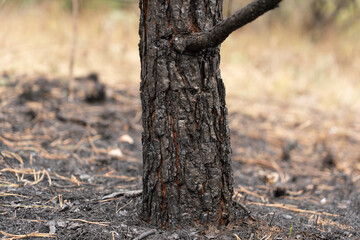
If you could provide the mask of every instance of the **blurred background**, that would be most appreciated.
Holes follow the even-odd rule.
[[[329,112],[336,111],[344,107],[350,111],[360,108],[359,96],[360,90],[360,23],[360,0],[309,0],[305,1],[291,0],[284,0],[280,8],[235,32],[221,47],[222,55],[221,70],[227,89],[229,107],[232,112],[238,110],[239,101],[266,102],[270,100],[285,104],[293,104],[305,107],[309,106]],[[72,0],[0,0],[0,73],[57,76],[68,77],[72,38]],[[78,36],[74,72],[75,76],[84,75],[90,72],[98,72],[103,82],[121,88],[131,86],[138,87],[140,73],[138,47],[138,21],[139,17],[138,0],[79,0]],[[250,1],[240,0],[224,0],[224,13],[225,17],[242,7]]]

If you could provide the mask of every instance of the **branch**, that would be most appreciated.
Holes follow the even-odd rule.
[[[262,15],[268,11],[278,7],[278,4],[283,0],[256,0],[251,3],[242,9],[238,11],[231,16],[221,22],[208,31],[204,32],[197,33],[190,36],[178,36],[174,38],[173,45],[176,50],[182,52],[186,51],[195,52],[202,50],[206,48],[214,47],[220,44],[234,31],[253,21],[257,18]]]

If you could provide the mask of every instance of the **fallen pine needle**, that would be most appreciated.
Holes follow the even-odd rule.
[[[71,178],[65,177],[58,174],[54,172],[53,174],[57,177],[63,180],[68,181],[77,185],[78,186],[79,186],[84,183],[80,181],[75,177],[76,176],[71,175]]]
[[[59,196],[55,196],[46,202],[44,203],[47,204],[57,198]]]
[[[113,178],[120,179],[126,181],[132,181],[137,179],[137,177],[130,177],[122,175],[117,175],[113,173],[117,173],[116,172],[115,170],[112,170],[102,175],[96,175],[99,176],[109,178]]]
[[[110,222],[94,222],[81,219],[69,219],[67,220],[74,221],[78,221],[86,223],[98,225],[103,226],[107,226],[105,227],[109,226]]]
[[[265,202],[265,198],[262,196],[253,192],[252,192],[241,186],[238,187],[240,188],[235,189],[239,192],[243,192],[247,194],[258,198],[261,199],[262,202]]]
[[[234,233],[233,235],[236,237],[236,240],[241,240],[239,236],[238,235]]]
[[[13,183],[4,181],[0,181],[0,186],[16,187],[20,187],[20,185]]]
[[[56,238],[56,234],[52,233],[42,233],[34,232],[27,234],[20,235],[7,233],[3,231],[0,231],[0,233],[10,238],[4,238],[4,240],[19,239],[27,238],[29,237],[33,237],[52,238]]]
[[[10,147],[14,147],[16,144],[12,142],[7,140],[0,136],[0,141],[2,141],[6,146]]]
[[[258,205],[272,207],[280,208],[285,209],[291,211],[305,213],[318,214],[330,216],[337,217],[340,215],[334,214],[333,214],[325,212],[319,212],[308,210],[298,209],[295,205],[291,205],[275,204],[268,204],[253,202],[248,202],[247,205]]]
[[[19,197],[28,198],[27,196],[16,194],[8,193],[0,192],[0,197],[7,196],[15,196]]]
[[[0,170],[2,171],[0,172],[9,172],[21,174],[34,174],[34,171],[36,170],[32,169],[18,169],[8,168],[4,168]]]
[[[41,171],[35,171],[35,169],[17,169],[9,168],[5,168],[0,170],[2,172],[11,172],[15,174],[18,178],[18,181],[24,182],[26,186],[27,184],[31,185],[35,185],[42,181],[43,180],[45,175],[48,177],[48,182],[51,187],[52,184],[50,174],[44,169]],[[34,181],[24,180],[22,176],[20,180],[18,174],[24,174],[22,175],[29,174],[30,174],[34,176]]]
[[[1,152],[1,155],[8,158],[13,158],[17,160],[20,164],[22,167],[24,163],[23,160],[20,155],[13,152],[7,151],[3,151],[5,152]],[[6,144],[4,145],[8,145],[3,141],[6,140],[0,137],[1,138],[0,140],[1,140]]]
[[[25,208],[55,208],[51,206],[35,205],[9,205],[4,204],[0,205],[1,206],[6,207]]]
[[[65,159],[69,157],[69,155],[67,154],[52,154],[44,152],[40,154],[40,156],[50,160],[56,160]]]

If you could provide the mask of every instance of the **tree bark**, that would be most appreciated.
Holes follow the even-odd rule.
[[[164,228],[174,228],[185,225],[208,224],[224,225],[230,221],[232,210],[233,180],[232,176],[230,140],[227,119],[227,109],[225,103],[225,90],[219,68],[220,59],[218,42],[193,48],[194,39],[201,35],[210,33],[220,25],[229,26],[226,21],[222,22],[222,0],[206,0],[202,1],[186,0],[140,0],[141,17],[140,22],[140,31],[141,83],[142,119],[144,131],[142,136],[143,154],[143,200],[141,217],[151,224]],[[252,16],[242,22],[255,20],[254,15],[264,13],[260,10],[254,14],[251,9]],[[281,1],[267,0],[275,3]],[[259,0],[255,2],[264,2],[264,0]],[[230,20],[231,27],[234,21]]]

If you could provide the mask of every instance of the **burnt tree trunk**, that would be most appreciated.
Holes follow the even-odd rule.
[[[142,219],[154,225],[173,228],[182,225],[193,225],[199,223],[206,223],[222,225],[228,223],[231,217],[232,207],[233,184],[230,153],[231,154],[224,85],[219,71],[220,53],[219,45],[234,30],[251,21],[263,13],[275,7],[281,0],[272,1],[258,0],[222,22],[222,0],[206,0],[202,1],[186,0],[140,0],[141,17],[140,22],[140,31],[141,83],[142,119],[144,131],[142,136],[143,152],[143,192]]]

